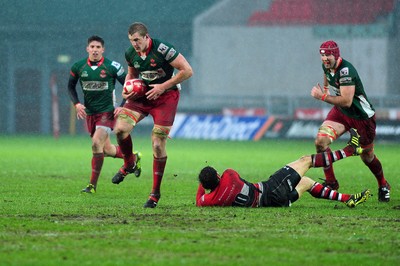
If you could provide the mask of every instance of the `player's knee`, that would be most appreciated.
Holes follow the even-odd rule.
[[[103,143],[98,139],[93,138],[92,141],[92,151],[95,153],[97,153],[103,150]]]
[[[139,114],[131,112],[128,110],[124,108],[119,114],[117,118],[116,127],[115,129],[122,130],[123,130],[124,126],[122,125],[130,125],[131,127],[135,127],[137,122],[139,121]]]
[[[115,134],[118,139],[125,138],[130,132],[133,128],[136,123],[126,123],[127,120],[118,120],[113,130]]]
[[[314,143],[315,145],[315,146],[317,153],[323,152],[327,149],[328,145],[327,142],[320,138],[317,138]]]
[[[328,147],[330,143],[337,139],[338,135],[336,130],[332,127],[328,125],[322,125],[318,130],[317,136],[315,141],[315,145],[318,152],[322,152],[323,151]]]
[[[152,144],[153,152],[156,157],[163,156],[165,155],[165,147],[169,132],[169,127],[165,127],[155,126],[152,131]]]
[[[152,128],[152,133],[153,137],[161,139],[167,139],[170,131],[170,128],[168,127],[154,126],[153,130]]]
[[[311,160],[311,156],[309,155],[305,155],[299,158],[299,160],[300,162],[306,164],[310,164],[312,159]]]
[[[361,160],[366,164],[369,164],[375,157],[375,155],[373,149],[365,149],[360,155]]]

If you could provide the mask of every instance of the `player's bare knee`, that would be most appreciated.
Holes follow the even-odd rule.
[[[103,150],[102,143],[101,144],[100,140],[96,139],[92,139],[92,151],[96,153],[97,153]]]
[[[155,126],[152,131],[152,146],[154,154],[158,156],[162,156],[165,152],[165,145],[170,129],[171,128],[167,127]]]
[[[326,145],[326,141],[324,141],[320,138],[317,138],[315,141],[315,146],[317,153],[323,152],[327,149],[328,145]]]
[[[122,131],[119,127],[114,127],[113,131],[115,134],[116,135],[120,135]]]

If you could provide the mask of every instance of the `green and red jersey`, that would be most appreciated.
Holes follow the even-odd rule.
[[[124,84],[126,74],[124,69],[121,64],[103,57],[96,65],[93,65],[88,58],[83,59],[77,62],[71,67],[70,78],[75,81],[79,80],[84,96],[84,104],[86,108],[85,112],[89,115],[106,112],[110,112],[114,110],[115,100],[115,92],[114,94],[116,79],[122,84]],[[78,103],[80,101],[72,93],[71,98],[74,104]],[[71,95],[71,90],[77,90],[75,88],[69,88]]]
[[[355,93],[353,99],[352,104],[349,108],[339,107],[340,111],[347,116],[356,119],[367,119],[371,117],[376,113],[366,94],[361,80],[356,70],[353,65],[349,62],[339,57],[338,61],[338,65],[334,73],[332,73],[322,65],[323,70],[329,84],[329,89],[334,92],[335,96],[340,96],[340,86],[348,86],[355,85]]]
[[[152,84],[160,84],[168,80],[172,77],[174,72],[174,68],[169,64],[180,54],[174,47],[174,46],[166,42],[156,39],[150,39],[150,43],[148,51],[145,56],[140,56],[131,45],[125,52],[125,58],[127,62],[128,66],[133,67],[139,72],[140,76],[139,76],[147,85]],[[171,89],[176,89],[176,86]]]

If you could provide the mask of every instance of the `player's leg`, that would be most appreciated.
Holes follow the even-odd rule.
[[[126,176],[127,175],[135,172],[136,168],[136,160],[137,162],[136,154],[133,153],[133,144],[132,139],[130,133],[136,125],[143,117],[140,113],[124,108],[118,116],[114,129],[119,146],[123,155],[124,164],[114,176],[111,181],[115,184],[118,184],[123,181]]]
[[[91,171],[91,175],[89,183],[81,192],[90,193],[95,193],[97,184],[98,178],[100,174],[104,159],[104,155],[103,151],[104,143],[109,131],[111,130],[108,126],[107,119],[102,119],[103,115],[107,117],[106,113],[102,114],[87,115],[86,122],[87,128],[90,134],[92,142],[92,150]]]
[[[152,132],[152,138],[153,160],[153,184],[151,192],[148,200],[144,205],[145,208],[152,208],[156,207],[159,199],[160,199],[161,195],[160,189],[163,176],[167,160],[166,146],[168,135],[170,131],[171,127],[167,126],[154,125]]]
[[[92,154],[93,154],[91,162],[92,170],[91,172],[90,183],[87,188],[86,188],[81,192],[87,192],[88,188],[92,193],[96,191],[98,179],[100,175],[104,160],[104,154],[103,149],[106,141],[111,131],[111,129],[107,127],[100,126],[95,128],[96,130],[92,137]]]
[[[359,143],[359,136],[356,130],[350,128],[350,139],[346,147],[342,149],[331,152],[323,152],[316,154],[309,155],[303,156],[294,162],[287,164],[291,167],[302,177],[311,167],[315,168],[322,167],[326,167],[331,165],[335,162],[342,159],[355,155],[359,155],[362,150]]]
[[[389,202],[390,200],[390,191],[391,187],[390,185],[385,178],[382,165],[380,161],[374,153],[374,148],[373,144],[368,147],[364,148],[363,147],[363,152],[360,156],[365,165],[367,166],[374,175],[378,183],[378,200],[382,202]]]
[[[109,135],[106,141],[105,140],[104,149],[104,155],[107,157],[119,158],[123,158],[123,155],[119,145],[115,145],[111,143],[111,142]]]
[[[328,151],[316,154],[311,155],[312,161],[312,167],[316,168],[319,167],[326,167],[330,166],[335,162],[342,159],[352,156],[356,155],[360,155],[362,153],[362,149],[360,145],[360,137],[356,129],[351,128],[349,131],[350,135],[350,138],[348,142],[347,146],[342,149],[334,151]]]
[[[349,194],[341,193],[328,187],[316,182],[308,177],[303,177],[302,179],[296,188],[296,190],[299,190],[299,196],[303,192],[308,191],[313,197],[318,198],[330,200],[339,201],[345,203],[348,207],[352,208],[361,203],[365,202],[371,195],[368,189],[356,194]]]
[[[331,149],[329,147],[330,144],[345,132],[345,126],[337,122],[329,120],[325,120],[319,129],[315,141],[315,145],[317,153],[326,152],[331,152]],[[339,185],[334,174],[333,167],[332,165],[327,165],[329,166],[324,167],[324,172],[326,180],[325,184],[333,188],[338,189]]]
[[[380,161],[377,157],[374,152],[374,140],[376,133],[376,127],[375,116],[367,120],[357,120],[352,122],[358,127],[361,137],[360,141],[363,151],[360,156],[365,165],[368,167],[375,177],[378,183],[378,200],[382,202],[390,202],[390,191],[391,187],[385,178],[383,169],[382,165]]]
[[[173,124],[177,110],[178,103],[180,96],[179,90],[170,90],[161,95],[159,99],[154,102],[149,113],[153,118],[154,122],[154,126],[152,132],[153,165],[153,186],[148,200],[144,205],[145,208],[155,208],[161,196],[160,189],[163,176],[167,160],[166,144],[167,142],[168,136]]]

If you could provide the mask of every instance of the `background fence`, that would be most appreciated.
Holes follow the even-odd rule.
[[[23,0],[3,3],[0,16],[0,57],[3,63],[0,73],[0,134],[53,134],[54,99],[58,101],[60,134],[68,134],[72,132],[83,133],[83,124],[75,121],[66,87],[70,68],[73,62],[87,56],[85,49],[87,37],[94,34],[102,36],[106,42],[106,57],[124,63],[124,51],[130,45],[126,35],[128,26],[135,21],[142,21],[148,25],[151,35],[170,42],[187,57],[194,69],[194,78],[184,82],[179,110],[186,113],[221,113],[228,108],[263,109],[267,114],[281,117],[296,118],[296,110],[304,108],[320,109],[328,106],[311,98],[310,89],[315,83],[323,81],[318,49],[322,40],[335,39],[340,45],[342,56],[352,62],[358,70],[368,94],[376,108],[380,117],[395,119],[400,101],[399,67],[396,62],[399,57],[399,13],[397,0],[352,0],[346,1],[284,0],[221,0],[189,0],[178,2],[170,0],[140,1],[123,0],[111,6],[109,1],[83,1],[76,0],[47,2]],[[328,19],[322,14],[326,9],[333,13]],[[117,96],[121,88],[117,85]]]

